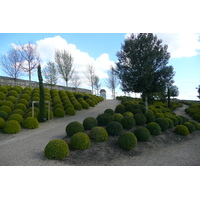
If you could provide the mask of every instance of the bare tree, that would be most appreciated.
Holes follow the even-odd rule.
[[[114,100],[115,96],[115,90],[118,85],[119,85],[119,81],[117,75],[113,66],[111,66],[109,71],[108,72],[108,77],[109,78],[105,79],[106,86],[109,88],[111,88],[112,92],[112,97]]]
[[[72,85],[74,86],[75,90],[77,90],[77,89],[81,84],[81,80],[79,76],[77,71],[74,70],[74,72],[71,78]]]
[[[97,95],[99,95],[99,90],[101,86],[102,85],[98,82],[100,81],[98,76],[95,75],[94,78],[94,88],[97,92]]]
[[[94,82],[95,73],[95,69],[93,65],[89,64],[91,65],[88,65],[85,72],[84,73],[85,76],[87,80],[88,85],[91,86],[92,90],[92,94],[93,94]]]
[[[2,66],[2,70],[8,75],[13,78],[14,78],[15,82],[15,86],[16,85],[16,81],[18,77],[22,75],[21,70],[21,64],[22,60],[19,52],[16,48],[12,48],[14,49],[11,49],[6,53],[1,56],[1,60],[0,61]]]
[[[54,62],[50,62],[50,60],[47,64],[47,66],[43,69],[43,73],[45,78],[45,83],[47,83],[51,85],[52,87],[52,85],[56,85],[57,83],[58,75],[56,67]]]
[[[65,50],[56,50],[55,53],[55,60],[56,66],[60,75],[61,75],[62,79],[64,79],[66,83],[66,87],[68,87],[68,82],[71,78],[73,74],[74,70],[72,68],[73,62],[73,58],[70,53],[69,53]]]

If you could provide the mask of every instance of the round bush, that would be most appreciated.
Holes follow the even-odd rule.
[[[177,134],[182,135],[186,136],[184,135],[189,135],[190,132],[189,131],[187,127],[183,125],[178,125],[177,127],[176,125],[175,132]]]
[[[0,109],[0,111],[4,111],[5,112],[9,115],[12,113],[12,109],[8,106],[1,106]]]
[[[191,123],[194,125],[195,129],[195,131],[200,129],[198,129],[199,124],[196,122],[192,120],[187,121]]]
[[[20,114],[23,118],[24,116],[24,111],[20,109],[14,109],[12,113],[13,114]]]
[[[65,130],[67,135],[70,137],[72,137],[75,133],[82,132],[84,131],[84,127],[81,123],[77,121],[74,121],[72,122],[67,125]]]
[[[155,119],[155,115],[151,112],[147,112],[146,114],[145,112],[146,122],[147,123],[154,122],[156,118]]]
[[[29,95],[25,93],[23,93],[20,97],[20,99],[24,99],[28,101],[30,100],[30,95]]]
[[[152,122],[148,124],[147,123],[146,127],[150,132],[151,135],[160,135],[161,133],[161,127],[159,126],[160,125],[155,122]]]
[[[192,120],[193,119],[197,121],[200,121],[200,113],[198,113],[200,112],[196,113],[192,116]]]
[[[135,119],[133,117],[128,116],[124,117],[121,121],[121,123],[124,129],[132,129],[136,124]]]
[[[156,120],[158,118],[164,118],[164,114],[162,113],[156,113],[155,116]]]
[[[70,107],[68,108],[67,108],[65,112],[67,115],[71,115],[72,116],[76,114],[76,112],[74,108]]]
[[[20,103],[15,105],[15,109],[20,109],[24,111],[25,113],[26,109],[26,106],[24,104]]]
[[[100,126],[106,126],[112,121],[113,121],[112,115],[111,115],[107,113],[103,113],[103,114],[98,115],[96,119],[97,119],[99,127]]]
[[[175,117],[176,117],[178,121],[178,125],[181,125],[183,123],[183,119],[179,116],[175,115]]]
[[[65,116],[65,112],[64,109],[60,108],[56,108],[53,113],[55,117],[64,117]]]
[[[168,129],[169,127],[169,123],[167,119],[163,118],[158,118],[158,120],[157,118],[155,122],[158,124],[160,125],[158,126],[160,126],[162,131],[164,131]]]
[[[20,125],[23,121],[23,117],[19,114],[13,114],[9,116],[8,120],[15,120],[19,122]]]
[[[4,118],[2,119],[7,120],[9,116],[7,112],[3,111],[0,111],[0,118]]]
[[[97,119],[96,119],[92,117],[88,117],[84,119],[83,124],[85,130],[90,130],[94,127],[98,126],[98,122]]]
[[[86,99],[85,101],[92,107],[94,107],[96,105],[94,101],[91,99]]]
[[[108,138],[108,134],[106,130],[102,127],[93,127],[91,130],[89,135],[90,139],[92,139],[96,142],[103,142],[107,140]]]
[[[54,140],[50,140],[48,144],[46,146],[44,150],[44,154],[48,159],[52,159],[61,160],[68,156],[69,152],[69,148],[67,143],[64,140],[58,139]]]
[[[174,127],[174,124],[172,120],[168,118],[164,118],[168,120],[169,126],[168,128],[170,128]]]
[[[8,91],[6,87],[4,86],[0,86],[0,92],[7,93]]]
[[[113,116],[113,120],[116,121],[121,122],[121,120],[125,117],[123,115],[119,113],[115,113]]]
[[[169,117],[169,120],[170,118],[173,122],[174,126],[177,126],[178,124],[178,119],[175,117]]]
[[[71,147],[76,150],[81,150],[89,148],[91,144],[90,139],[88,135],[82,132],[77,132],[79,133],[75,133],[70,139],[70,147]]]
[[[134,131],[135,136],[136,136],[138,141],[145,142],[149,141],[150,135],[151,135],[149,130],[148,129],[144,127],[141,127],[137,129]]]
[[[187,127],[190,133],[194,132],[195,131],[195,127],[192,123],[188,122],[184,122],[183,125]]]
[[[81,110],[82,108],[82,106],[77,100],[76,103],[72,104],[74,105],[74,109],[77,110]]]
[[[14,104],[10,101],[6,100],[7,101],[3,101],[1,105],[2,106],[7,106],[11,108],[12,110],[14,108]]]
[[[179,116],[182,118],[183,122],[184,124],[184,122],[188,122],[190,120],[188,118],[184,116]]]
[[[84,109],[89,109],[90,107],[90,105],[86,102],[84,102],[81,104]]]
[[[6,95],[2,92],[0,92],[0,100],[4,100],[6,97]]]
[[[136,125],[140,125],[138,126],[145,124],[146,123],[146,119],[145,115],[141,114],[142,113],[138,113],[134,115],[134,118],[136,122]]]
[[[123,113],[123,116],[126,117],[126,116],[133,117],[134,116],[132,112],[127,111]]]
[[[133,106],[129,104],[127,105],[125,105],[125,112],[127,112],[128,111],[132,113],[133,111]]]
[[[0,129],[2,129],[3,128],[5,124],[5,120],[4,119],[0,117]]]
[[[38,120],[34,117],[28,117],[25,119],[24,120],[22,123],[22,126],[25,128],[30,129],[34,129],[38,127],[39,125]]]
[[[4,133],[13,134],[20,132],[21,128],[19,123],[18,122],[14,120],[10,120],[10,121],[5,122],[5,124],[3,128],[3,131]]]
[[[124,132],[126,133],[123,133],[119,136],[118,141],[118,143],[119,147],[126,151],[134,149],[137,145],[137,138],[133,133],[129,132]]]
[[[111,122],[107,125],[106,130],[109,136],[110,135],[115,136],[119,135],[123,132],[123,128],[121,124],[122,123],[120,123],[116,121],[113,121]]]
[[[29,102],[25,99],[19,99],[17,103],[19,104],[20,103],[25,105],[26,106],[27,106]]]
[[[133,109],[133,112],[132,112],[134,115],[138,113],[142,113],[141,114],[143,113],[141,109]]]
[[[18,96],[18,95],[17,91],[13,90],[11,90],[8,92],[8,96],[13,96],[17,98]]]
[[[118,104],[120,105],[117,105],[115,109],[115,113],[118,113],[123,114],[125,111],[125,106],[122,104]]]
[[[14,105],[16,102],[16,97],[12,96],[9,96],[5,99],[8,101],[11,101]]]
[[[116,113],[111,109],[107,109],[103,112],[106,113],[107,113],[111,115],[114,115]]]

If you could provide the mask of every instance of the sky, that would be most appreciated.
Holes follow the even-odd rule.
[[[105,89],[107,92],[107,98],[111,98],[111,90],[106,86],[105,79],[108,77],[107,73],[111,66],[115,66],[117,59],[116,53],[121,50],[121,46],[129,33],[0,33],[0,53],[1,55],[5,53],[15,45],[24,44],[30,42],[38,46],[38,51],[42,60],[41,65],[43,69],[49,61],[53,61],[55,49],[65,49],[74,57],[73,68],[77,71],[79,76],[82,81],[80,87],[91,89],[85,80],[84,72],[89,64],[92,64],[95,68],[95,73],[100,77],[101,89]],[[168,63],[174,67],[175,74],[174,78],[175,84],[179,89],[179,99],[183,99],[198,100],[196,87],[200,84],[200,34],[194,33],[155,33],[158,38],[163,40],[163,45],[168,44],[168,51],[172,55]],[[121,90],[119,85],[116,91],[116,95],[125,95]],[[66,85],[63,79],[59,77],[58,84],[61,85]],[[32,80],[38,81],[37,73],[32,74]],[[0,74],[3,76],[8,76],[3,72],[0,67]],[[28,80],[28,76],[23,76],[19,78]],[[139,94],[131,94],[134,98],[135,96],[139,97]],[[70,83],[69,81],[69,86],[74,86]]]

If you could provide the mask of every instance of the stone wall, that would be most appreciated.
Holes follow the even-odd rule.
[[[30,88],[39,87],[39,82],[33,81],[32,80],[30,85],[29,86],[29,82],[28,80],[18,79],[16,81],[12,78],[8,77],[0,76],[0,85],[6,85],[14,86],[16,85],[24,87],[22,88],[26,87],[30,87],[28,86],[32,87]],[[76,88],[71,87],[67,87],[59,85],[53,86],[44,83],[44,87],[50,89],[62,90],[66,91],[66,90],[74,92],[78,92],[87,93],[91,94],[91,90],[80,88],[74,89]]]

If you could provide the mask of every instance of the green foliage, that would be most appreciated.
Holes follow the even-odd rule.
[[[146,127],[150,132],[151,135],[160,135],[161,133],[161,127],[159,126],[160,125],[155,122],[152,122],[148,124],[147,123]]]
[[[156,119],[154,114],[152,113],[154,112],[148,112],[144,114],[146,118],[146,123],[154,122]]]
[[[123,115],[119,113],[115,113],[113,116],[113,120],[116,121],[121,122],[121,120],[125,117]]]
[[[22,123],[22,126],[25,128],[30,129],[34,129],[38,127],[39,125],[38,120],[34,117],[28,117],[25,119],[24,120]]]
[[[158,118],[158,120],[157,118],[155,122],[158,124],[160,125],[158,126],[160,126],[162,131],[164,131],[168,129],[169,127],[169,123],[167,119],[163,118]]]
[[[142,125],[146,123],[146,118],[144,114],[138,113],[134,115],[134,118],[136,122],[136,125]]]
[[[84,119],[83,124],[85,130],[90,130],[94,127],[98,126],[98,122],[96,118],[90,117],[88,117]]]
[[[25,99],[20,99],[16,102],[19,104],[20,103],[25,105],[26,106],[27,106],[29,102]]]
[[[138,113],[139,113],[143,114],[142,110],[140,108],[138,109],[133,109],[133,113],[134,115]]]
[[[74,108],[70,107],[68,108],[67,108],[65,112],[67,115],[71,115],[72,116],[76,114],[76,112]]]
[[[16,102],[16,97],[12,96],[9,96],[5,99],[8,101],[11,101],[14,105]]]
[[[90,139],[88,135],[82,132],[77,132],[79,133],[75,133],[70,139],[70,147],[71,147],[76,150],[81,150],[89,148],[91,144]]]
[[[144,127],[141,127],[137,129],[134,131],[135,136],[136,136],[138,141],[145,142],[149,141],[150,137],[150,135],[151,135],[149,130],[148,129]]]
[[[200,122],[200,112],[196,113],[192,116],[192,120],[193,119],[197,121]]]
[[[17,123],[21,124],[23,121],[23,117],[19,114],[13,114],[9,116],[8,120],[15,120],[19,122]]]
[[[124,129],[132,129],[136,124],[136,122],[134,118],[129,116],[124,117],[121,121],[121,123]]]
[[[106,130],[109,136],[110,135],[115,136],[119,135],[123,132],[123,128],[121,124],[122,123],[120,123],[116,121],[113,121],[111,122],[107,125]]]
[[[0,111],[0,118],[4,118],[2,119],[7,120],[9,116],[7,112],[3,111]]]
[[[64,109],[60,108],[56,108],[53,113],[55,117],[64,117],[65,116],[65,112]]]
[[[118,143],[119,147],[123,149],[124,150],[128,151],[134,149],[137,145],[137,138],[133,133],[129,132],[124,132],[126,133],[123,133],[119,136],[118,141]]]
[[[178,125],[181,125],[183,123],[183,119],[179,116],[175,115],[175,117],[176,117],[178,121]]]
[[[52,159],[61,160],[68,156],[69,152],[69,148],[67,143],[64,140],[58,139],[54,140],[50,140],[48,144],[46,146],[44,150],[44,154],[48,159]]]
[[[190,133],[187,127],[183,125],[180,125],[176,126],[175,130],[174,130],[176,134],[182,135],[186,136],[184,135],[189,135]]]
[[[18,92],[14,90],[10,90],[8,93],[8,96],[13,96],[17,98],[18,96]]]
[[[124,118],[125,117],[128,116],[133,117],[134,116],[132,112],[127,111],[123,113]]]
[[[164,118],[164,114],[162,113],[156,113],[155,115],[156,119],[160,118]]]
[[[84,127],[81,123],[77,121],[74,121],[72,122],[67,125],[65,130],[67,135],[70,137],[72,137],[75,133],[82,132],[84,131]]]
[[[6,100],[7,101],[3,101],[1,104],[1,106],[7,106],[11,108],[12,110],[14,108],[14,104],[10,101]]]
[[[4,119],[0,117],[0,129],[2,129],[5,125],[5,120]]]
[[[189,120],[188,118],[184,116],[180,116],[182,119],[183,123],[186,122],[190,121]]]
[[[183,125],[187,127],[190,133],[194,132],[195,131],[195,127],[192,123],[188,122],[184,122]]]
[[[107,140],[108,138],[108,134],[106,130],[102,127],[93,127],[91,130],[89,135],[90,139],[92,139],[96,142],[103,142]]]
[[[20,86],[14,86],[10,89],[13,90],[15,90],[18,94],[22,91],[22,87]]]
[[[0,100],[4,100],[6,97],[6,95],[2,92],[0,92]]]
[[[178,119],[174,116],[168,118],[171,119],[173,122],[174,126],[177,126],[178,124]]]
[[[8,106],[1,106],[0,109],[0,111],[4,111],[5,112],[9,115],[13,112],[12,111],[10,107]]]
[[[92,107],[95,107],[96,104],[95,103],[92,99],[88,99],[84,100]]]
[[[111,109],[107,109],[103,112],[106,113],[107,113],[111,115],[114,115],[116,113]]]
[[[24,104],[20,103],[15,105],[15,109],[20,109],[24,111],[25,113],[26,109],[26,106]]]
[[[5,122],[5,124],[3,128],[3,131],[4,133],[13,134],[20,132],[21,128],[19,123],[18,122],[14,120],[10,120],[10,121]]]
[[[125,111],[125,106],[122,104],[118,104],[120,105],[117,105],[115,109],[115,113],[118,113],[123,114]]]
[[[174,124],[172,120],[168,118],[164,118],[167,119],[169,124],[168,128],[170,128],[174,127]]]
[[[8,91],[6,87],[4,86],[0,86],[0,92],[7,93]]]
[[[22,95],[21,93],[20,99],[24,99],[28,101],[30,100],[30,95],[26,94],[28,93],[23,93]]]
[[[192,120],[187,121],[191,123],[194,125],[195,129],[195,131],[200,129],[198,128],[199,126],[200,125],[196,122]]]
[[[20,109],[14,109],[12,113],[13,114],[20,114],[23,118],[24,116],[24,111]]]
[[[112,115],[111,115],[107,113],[102,113],[104,114],[99,114],[96,119],[97,119],[99,127],[100,126],[106,126],[112,121],[113,121]]]

